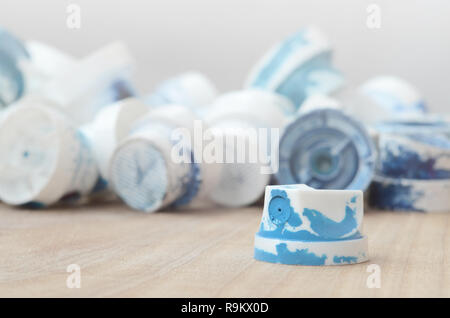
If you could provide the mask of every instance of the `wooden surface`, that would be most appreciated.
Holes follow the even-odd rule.
[[[196,210],[158,213],[150,215],[134,212],[118,203],[72,209],[61,208],[39,211],[16,210],[0,205],[0,296],[50,296],[73,297],[85,296],[178,297],[377,297],[416,297],[450,297],[450,238],[449,223],[450,213],[429,215],[409,213],[366,212],[364,232],[369,236],[370,261],[362,264],[326,267],[311,267],[280,265],[258,262],[253,259],[253,237],[259,225],[261,208],[254,207],[237,210]],[[66,288],[68,264],[78,264],[81,269],[81,289]],[[368,264],[379,264],[381,272],[381,289],[368,289],[366,282],[370,273],[366,272]]]

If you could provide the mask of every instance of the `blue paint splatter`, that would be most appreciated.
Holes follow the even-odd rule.
[[[255,87],[266,88],[269,81],[282,65],[290,55],[300,48],[307,45],[309,43],[305,37],[305,31],[301,29],[301,31],[293,35],[284,41],[282,45],[278,50],[278,51],[271,59],[269,63],[262,68],[252,84]]]
[[[35,210],[47,208],[45,207],[47,206],[43,203],[35,201],[30,201],[32,202],[29,202],[20,206],[22,208]]]
[[[431,145],[436,147],[443,148],[450,151],[450,141],[449,136],[443,135],[430,134],[430,131],[425,131],[427,132],[416,134],[418,133],[414,133],[410,135],[408,134],[409,138],[415,141],[425,143],[423,144]],[[447,133],[450,133],[450,125],[447,125],[448,129]]]
[[[289,98],[298,109],[301,105],[310,94],[310,90],[327,95],[326,94],[333,90],[322,83],[313,80],[310,75],[315,71],[320,70],[328,70],[332,72],[334,71],[330,69],[330,52],[325,52],[312,58],[296,69],[292,71],[290,75],[286,78],[276,90],[276,92]]]
[[[104,178],[100,177],[97,180],[95,185],[92,191],[92,193],[97,193],[102,191],[106,189],[108,184],[108,183]]]
[[[311,228],[319,235],[316,235],[306,230],[292,231],[285,229],[286,224],[296,227],[302,224],[299,214],[294,211],[287,194],[284,190],[276,189],[271,190],[271,200],[269,204],[268,211],[270,221],[278,227],[273,230],[265,230],[262,222],[259,231],[259,236],[270,238],[281,238],[304,241],[330,241],[337,240],[344,235],[349,233],[357,227],[357,222],[355,218],[355,210],[347,206],[346,209],[346,214],[344,218],[341,222],[336,222],[326,217],[319,212],[311,209],[305,209],[303,213],[311,222]],[[343,239],[356,239],[362,236],[357,232],[352,235]],[[350,200],[356,201],[356,196]]]
[[[254,251],[254,255],[255,259],[275,263],[279,263],[291,265],[324,265],[327,258],[325,254],[319,256],[311,252],[307,249],[296,250],[295,252],[292,252],[287,249],[286,243],[279,243],[276,247],[277,254],[272,254],[262,250],[255,248]]]
[[[334,256],[333,261],[334,263],[339,264],[349,264],[356,263],[357,261],[357,257],[349,256]]]
[[[78,202],[81,198],[82,197],[80,193],[75,191],[64,195],[60,200],[60,202],[67,204],[73,204]]]
[[[389,93],[377,90],[369,90],[371,91],[366,90],[365,93],[374,100],[377,104],[382,106],[382,107],[391,111],[395,113],[406,113],[413,112],[418,113],[422,113],[427,110],[425,104],[423,101],[419,101],[411,103],[410,104],[406,103],[397,96],[393,95]]]
[[[10,56],[4,52],[0,52],[0,81],[3,82],[8,83],[7,88],[11,87],[11,89],[6,92],[0,90],[0,107],[5,107],[17,100],[24,94],[24,78],[15,60]]]
[[[415,207],[415,202],[425,194],[421,191],[414,191],[411,186],[401,185],[400,183],[396,184],[385,184],[374,180],[369,190],[369,204],[374,207],[382,209],[393,210],[413,211],[424,212],[424,210],[419,208]]]
[[[111,90],[114,92],[113,101],[119,101],[126,98],[136,96],[136,90],[132,87],[131,83],[125,80],[121,79],[116,81],[111,85]]]
[[[345,211],[345,216],[343,220],[339,222],[334,221],[327,217],[317,210],[305,208],[302,214],[307,217],[311,224],[311,229],[315,232],[321,237],[326,238],[332,238],[341,237],[357,228],[356,211],[348,206],[346,206]]]
[[[441,156],[430,158],[423,160],[418,153],[411,151],[400,145],[398,145],[398,149],[399,155],[395,154],[386,148],[385,155],[380,165],[380,174],[395,178],[420,179],[446,179],[450,178],[450,170],[436,169],[435,165]]]
[[[190,203],[197,195],[200,189],[201,184],[203,180],[201,175],[201,171],[199,165],[193,160],[191,164],[190,163],[191,168],[188,175],[185,180],[183,187],[186,191],[171,205],[174,207],[179,207]],[[182,179],[179,183],[183,183]]]

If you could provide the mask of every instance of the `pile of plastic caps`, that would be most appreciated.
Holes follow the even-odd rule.
[[[242,207],[258,202],[269,184],[304,184],[317,189],[348,189],[365,191],[371,206],[381,209],[433,212],[450,210],[450,124],[446,115],[429,113],[420,93],[403,79],[391,76],[376,76],[359,85],[349,85],[332,63],[332,49],[327,38],[315,27],[306,27],[274,46],[257,62],[240,90],[219,94],[212,81],[200,72],[187,72],[162,82],[149,94],[138,94],[132,81],[135,68],[133,56],[122,42],[112,43],[81,59],[77,59],[57,49],[36,41],[22,41],[6,30],[0,29],[0,201],[6,204],[30,208],[43,208],[58,204],[79,204],[119,198],[133,209],[147,212],[191,206],[208,202],[227,207]]]

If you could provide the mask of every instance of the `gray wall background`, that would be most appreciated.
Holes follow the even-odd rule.
[[[253,63],[274,43],[305,25],[314,24],[325,32],[335,46],[335,65],[345,72],[351,84],[357,84],[371,76],[381,74],[393,74],[406,78],[422,91],[432,110],[450,112],[450,0],[296,0],[70,0],[0,0],[0,24],[26,39],[34,39],[46,42],[79,57],[113,40],[122,40],[127,43],[134,54],[138,64],[137,76],[138,86],[143,92],[148,91],[161,80],[185,70],[194,69],[201,70],[213,79],[221,91],[240,88]],[[81,6],[81,29],[69,29],[66,25],[67,14],[66,9],[71,2]],[[381,29],[370,29],[366,26],[367,6],[373,2],[381,7]]]

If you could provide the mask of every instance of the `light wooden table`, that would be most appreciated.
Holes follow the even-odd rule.
[[[73,209],[63,208],[39,211],[19,210],[0,205],[0,296],[60,296],[65,297],[92,296],[173,297],[337,297],[450,296],[450,213],[429,215],[408,213],[367,212],[365,218],[365,232],[369,238],[370,261],[364,264],[326,267],[311,267],[280,265],[258,262],[253,259],[253,237],[259,225],[261,208],[197,210],[158,213],[150,215],[134,212],[120,204],[106,204]],[[81,289],[69,289],[66,285],[69,264],[79,264],[81,271]],[[366,271],[369,264],[379,264],[381,272],[381,288],[368,288],[366,282],[370,274]]]

